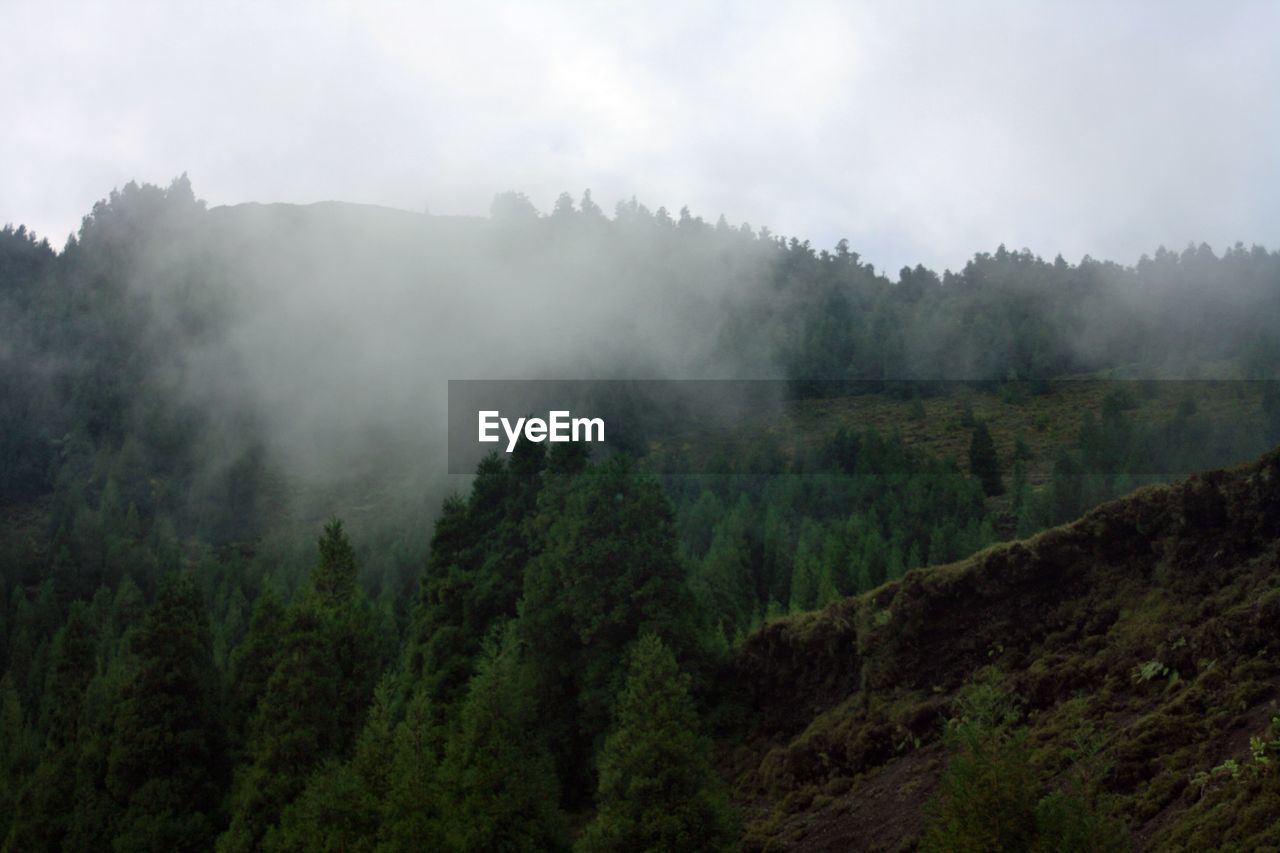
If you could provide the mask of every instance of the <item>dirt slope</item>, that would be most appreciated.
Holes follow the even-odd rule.
[[[1264,734],[1280,696],[1280,451],[1238,469],[1203,474],[1173,486],[1147,488],[1026,541],[998,546],[958,564],[920,570],[865,595],[766,625],[741,647],[731,675],[751,719],[745,745],[729,756],[749,818],[747,849],[828,850],[909,848],[918,836],[947,757],[939,738],[957,689],[983,667],[996,666],[1023,702],[1036,765],[1048,785],[1064,772],[1070,748],[1083,731],[1097,734],[1110,807],[1127,821],[1138,849],[1173,849],[1280,844],[1280,789],[1275,772],[1231,779],[1219,771],[1207,785],[1190,781],[1229,759],[1248,763],[1250,736]]]

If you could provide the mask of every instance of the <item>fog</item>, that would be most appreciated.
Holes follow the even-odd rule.
[[[443,472],[445,382],[451,378],[769,378],[860,374],[937,378],[1001,375],[1013,349],[1053,348],[1053,371],[1093,368],[1100,354],[1180,372],[1214,370],[1212,343],[1247,337],[1237,321],[1275,308],[1271,278],[1248,272],[1207,312],[1203,293],[1221,274],[1172,261],[1141,277],[1133,266],[1159,246],[1277,244],[1280,119],[1268,106],[1280,84],[1280,11],[1272,4],[934,3],[699,4],[625,11],[597,4],[354,4],[335,1],[301,4],[34,3],[0,10],[0,70],[17,82],[0,93],[0,222],[24,223],[60,245],[97,198],[134,180],[162,184],[186,172],[207,204],[117,237],[129,261],[123,277],[154,318],[158,381],[220,426],[209,464],[222,465],[261,438],[292,479],[326,483],[390,471],[415,481]],[[899,268],[922,263],[940,274],[998,246],[1120,262],[1072,277],[1073,298],[1039,303],[1022,293],[978,311],[938,297],[908,327],[883,296]],[[862,260],[823,277],[779,268],[786,253],[762,233],[783,234],[831,251],[843,237]],[[1036,268],[1022,284],[1051,294],[1068,280]],[[662,224],[687,205],[703,228]],[[1123,346],[1140,325],[1152,352]],[[1127,281],[1117,300],[1089,289],[1094,279],[1103,290]],[[1021,324],[1037,310],[1052,322]]]
[[[188,171],[209,203],[351,201],[440,214],[484,216],[495,192],[519,189],[546,211],[561,191],[591,187],[602,201],[628,198],[771,228],[828,247],[844,236],[870,262],[890,271],[907,264],[957,269],[973,251],[1004,245],[1077,260],[1086,253],[1130,264],[1159,245],[1275,243],[1280,115],[1270,106],[1280,85],[1280,7],[1268,2],[1191,3],[813,2],[781,10],[772,3],[647,4],[634,10],[581,2],[428,4],[324,2],[266,4],[61,2],[5,5],[0,11],[0,72],[15,84],[0,92],[0,222],[24,222],[59,244],[106,189],[137,179],[160,183]]]
[[[557,212],[541,212],[516,193],[499,196],[489,218],[446,217],[349,204],[206,206],[194,200],[185,181],[176,181],[159,218],[127,231],[115,220],[137,203],[129,187],[87,227],[81,245],[92,250],[104,225],[124,257],[126,287],[143,299],[165,362],[155,368],[172,393],[194,405],[221,437],[209,465],[228,465],[261,440],[295,498],[318,487],[329,512],[375,481],[382,495],[408,488],[437,495],[450,486],[446,473],[447,382],[451,379],[774,379],[782,375],[764,336],[744,350],[724,327],[767,307],[777,244],[690,217],[683,227],[628,202],[613,214],[636,222],[614,221],[590,202],[563,200]]]

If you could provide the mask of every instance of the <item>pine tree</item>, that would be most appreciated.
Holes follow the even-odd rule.
[[[1003,494],[1005,490],[998,458],[994,442],[985,423],[978,423],[973,431],[969,449],[970,472],[981,482],[984,493],[989,496],[995,496]]]
[[[543,549],[527,566],[517,630],[531,651],[530,660],[537,670],[536,687],[540,717],[556,758],[562,785],[571,804],[586,798],[595,787],[591,762],[599,739],[608,729],[610,699],[616,688],[616,662],[642,632],[657,632],[684,653],[692,650],[696,633],[695,610],[683,567],[676,554],[673,513],[660,485],[652,476],[639,474],[626,457],[615,457],[586,471],[574,482],[561,503],[547,507],[541,521],[547,525]]]
[[[344,851],[348,853],[374,850],[383,818],[383,802],[386,796],[394,746],[390,720],[391,683],[385,679],[376,691],[372,708],[350,762],[331,759],[312,775],[302,793],[284,809],[279,825],[267,831],[262,847],[271,853],[322,851]]]
[[[514,617],[522,590],[524,569],[533,553],[528,522],[537,507],[547,460],[543,445],[522,440],[506,463],[492,455],[481,461],[469,500],[447,499],[435,527],[427,569],[423,575],[404,656],[399,700],[405,701],[419,689],[425,689],[433,712],[442,717],[450,714],[461,701],[485,637],[495,624]],[[555,479],[572,480],[571,474]]]
[[[660,850],[703,851],[731,849],[735,827],[722,783],[709,762],[709,741],[698,734],[698,719],[688,691],[688,678],[682,675],[670,650],[654,635],[645,635],[636,644],[625,686],[617,702],[614,730],[605,741],[600,758],[597,815],[578,843],[578,850],[619,853]]]
[[[240,775],[232,799],[232,823],[218,840],[219,851],[249,850],[259,846],[267,830],[277,822],[284,807],[302,792],[310,776],[326,759],[346,757],[359,730],[380,666],[370,607],[356,584],[354,553],[339,522],[329,522],[319,542],[320,559],[300,600],[291,607],[285,619],[275,665],[254,712],[249,734],[249,764]]]
[[[344,531],[342,521],[332,518],[325,526],[318,543],[320,555],[320,561],[310,578],[311,591],[325,606],[338,607],[352,599],[356,592],[357,574],[355,555],[349,540]]]
[[[538,719],[533,706],[528,672],[518,657],[514,634],[508,630],[502,641],[493,640],[478,665],[455,730],[447,742],[440,777],[442,829],[449,848],[474,853],[497,850],[512,851],[547,851],[567,848],[567,833],[557,805],[560,796],[551,755],[538,735]]]
[[[228,711],[228,726],[234,741],[242,743],[247,740],[249,724],[277,663],[286,611],[284,605],[271,586],[267,584],[254,602],[249,629],[243,641],[232,652],[230,660]]]
[[[283,810],[279,824],[268,829],[261,843],[261,849],[267,853],[311,853],[316,850],[349,853],[366,853],[375,849],[379,813],[377,803],[348,763],[330,758],[311,776],[301,794]]]
[[[380,849],[388,851],[408,850],[423,844],[428,840],[442,837],[440,822],[441,795],[439,790],[438,769],[443,748],[443,737],[432,710],[425,690],[418,690],[409,703],[404,718],[395,728],[392,756],[383,808],[383,819],[379,834]]]
[[[931,805],[922,848],[935,851],[1032,850],[1036,832],[1035,807],[1042,792],[1029,757],[1024,731],[1015,726],[1019,716],[1017,699],[1006,692],[994,677],[967,685],[959,700],[959,714],[951,722],[946,735],[953,754],[942,780],[940,797]]]
[[[140,629],[132,637],[133,672],[124,689],[116,719],[106,778],[108,791],[124,807],[115,842],[118,849],[206,850],[212,840],[227,777],[225,737],[216,706],[220,695],[212,654],[212,638],[202,598],[189,577],[175,577],[165,580]]]
[[[75,850],[92,849],[102,844],[103,839],[116,839],[116,827],[123,815],[123,804],[107,790],[107,777],[115,721],[126,681],[125,658],[115,656],[91,680],[84,699],[76,745],[74,803],[64,844],[65,848]],[[107,601],[104,595],[95,597],[95,605]],[[105,618],[107,609],[103,607],[99,619]]]
[[[755,610],[755,584],[752,567],[751,514],[746,496],[717,524],[706,556],[699,562],[694,580],[703,599],[717,624],[729,633],[745,628]]]
[[[794,561],[789,600],[790,609],[794,612],[814,609],[835,598],[837,594],[830,576],[830,567],[824,560],[826,534],[817,522],[806,518],[802,526]]]
[[[66,622],[56,635],[46,689],[43,719],[45,735],[41,760],[19,794],[14,817],[4,848],[12,850],[60,850],[70,829],[75,803],[79,735],[86,694],[96,671],[96,635],[86,607],[78,601],[71,605]]]
[[[0,841],[6,836],[13,821],[19,784],[38,754],[38,745],[33,733],[25,724],[18,694],[10,674],[6,673],[0,680]]]
[[[294,607],[287,620],[276,667],[268,681],[250,727],[249,754],[250,763],[238,780],[232,803],[232,823],[218,840],[218,849],[227,851],[252,850],[259,846],[266,831],[277,821],[283,808],[301,792],[310,774],[326,758],[337,754],[340,736],[338,685],[341,673],[328,647],[326,614],[312,604]]]

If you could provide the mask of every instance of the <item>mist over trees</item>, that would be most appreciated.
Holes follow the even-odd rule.
[[[1275,326],[1280,255],[1238,245],[1219,256],[1203,245],[1176,252],[1161,249],[1130,268],[1085,257],[1077,265],[1001,248],[977,255],[959,272],[904,268],[893,282],[842,242],[832,252],[756,230],[622,202],[609,219],[587,193],[579,204],[565,194],[545,217],[519,193],[498,196],[490,220],[427,216],[349,205],[204,207],[184,176],[166,189],[131,184],[97,205],[59,255],[24,229],[6,229],[0,239],[0,267],[6,275],[0,317],[4,329],[1,482],[8,499],[31,498],[57,479],[111,482],[109,510],[126,517],[132,505],[143,522],[158,515],[217,540],[252,538],[263,514],[255,504],[274,483],[262,471],[273,461],[286,466],[291,480],[334,481],[373,469],[418,486],[437,469],[399,462],[442,452],[442,379],[472,376],[694,378],[788,378],[799,393],[821,393],[818,379],[1039,379],[1110,369],[1126,376],[1196,378],[1271,374],[1280,356]]]
[[[5,850],[67,848],[289,850],[511,849],[624,849],[628,843],[707,850],[730,847],[742,816],[727,805],[722,740],[748,712],[725,686],[725,659],[760,624],[876,589],[922,567],[954,562],[1004,538],[1029,535],[1155,478],[1239,459],[1280,440],[1280,405],[1273,384],[1235,383],[1214,407],[1153,385],[1096,394],[1096,409],[1059,406],[1048,381],[1073,377],[1274,379],[1280,362],[1280,255],[1257,247],[1162,249],[1131,267],[1085,258],[1075,264],[1000,247],[951,272],[908,267],[890,279],[842,242],[833,248],[625,200],[609,216],[589,193],[561,196],[545,216],[520,193],[499,194],[487,219],[430,216],[351,205],[206,207],[183,176],[166,188],[131,184],[98,203],[60,253],[22,227],[0,229],[0,830]],[[733,447],[693,448],[719,460],[706,474],[654,474],[642,439],[609,458],[529,442],[484,460],[465,481],[443,476],[444,379],[491,376],[779,379],[788,401],[823,403],[853,381],[901,418],[871,422],[827,412],[813,440],[784,444],[794,409],[768,409],[774,427]],[[951,409],[949,380],[971,380],[984,405],[1051,411],[1011,422]]]

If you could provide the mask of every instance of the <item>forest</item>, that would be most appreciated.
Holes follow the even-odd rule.
[[[891,278],[841,241],[829,250],[759,229],[621,201],[610,216],[585,192],[542,213],[521,193],[499,194],[488,218],[441,217],[350,205],[207,207],[184,175],[165,187],[131,183],[97,204],[59,250],[21,226],[0,230],[0,837],[4,850],[754,850],[859,848],[1062,850],[1183,849],[1230,813],[1241,845],[1280,843],[1280,717],[1274,717],[1277,665],[1269,641],[1199,648],[1187,602],[1209,595],[1188,572],[1129,586],[1120,568],[1075,576],[1060,566],[1144,561],[1157,546],[1132,543],[1129,529],[1162,532],[1170,565],[1249,566],[1221,571],[1221,616],[1251,626],[1240,599],[1275,603],[1275,465],[1182,487],[1162,484],[1256,459],[1280,443],[1280,254],[1257,246],[1159,248],[1132,266],[995,247],[953,272],[906,266]],[[735,441],[670,449],[638,437],[606,454],[583,444],[519,444],[459,478],[445,472],[443,381],[472,371],[502,378],[769,379],[786,393]],[[1136,796],[1136,744],[1180,736],[1117,721],[1156,712],[1143,703],[1202,703],[1206,742],[1249,727],[1238,756],[1206,747],[1160,778],[1158,808]],[[843,826],[830,810],[867,794],[863,781],[893,760],[915,775],[896,780],[912,815],[893,839],[850,835],[824,848],[800,820]],[[1002,618],[1023,563],[1062,586],[1025,595],[1028,625],[1055,601],[1090,602],[1023,637],[1013,616],[1003,637],[972,623],[976,612]],[[1094,675],[1115,704],[1081,710]],[[1224,529],[1254,550],[1211,551]],[[1082,648],[1092,655],[1077,677],[1059,665]],[[1060,723],[1069,706],[1089,726]],[[1152,588],[1182,595],[1155,604]]]

